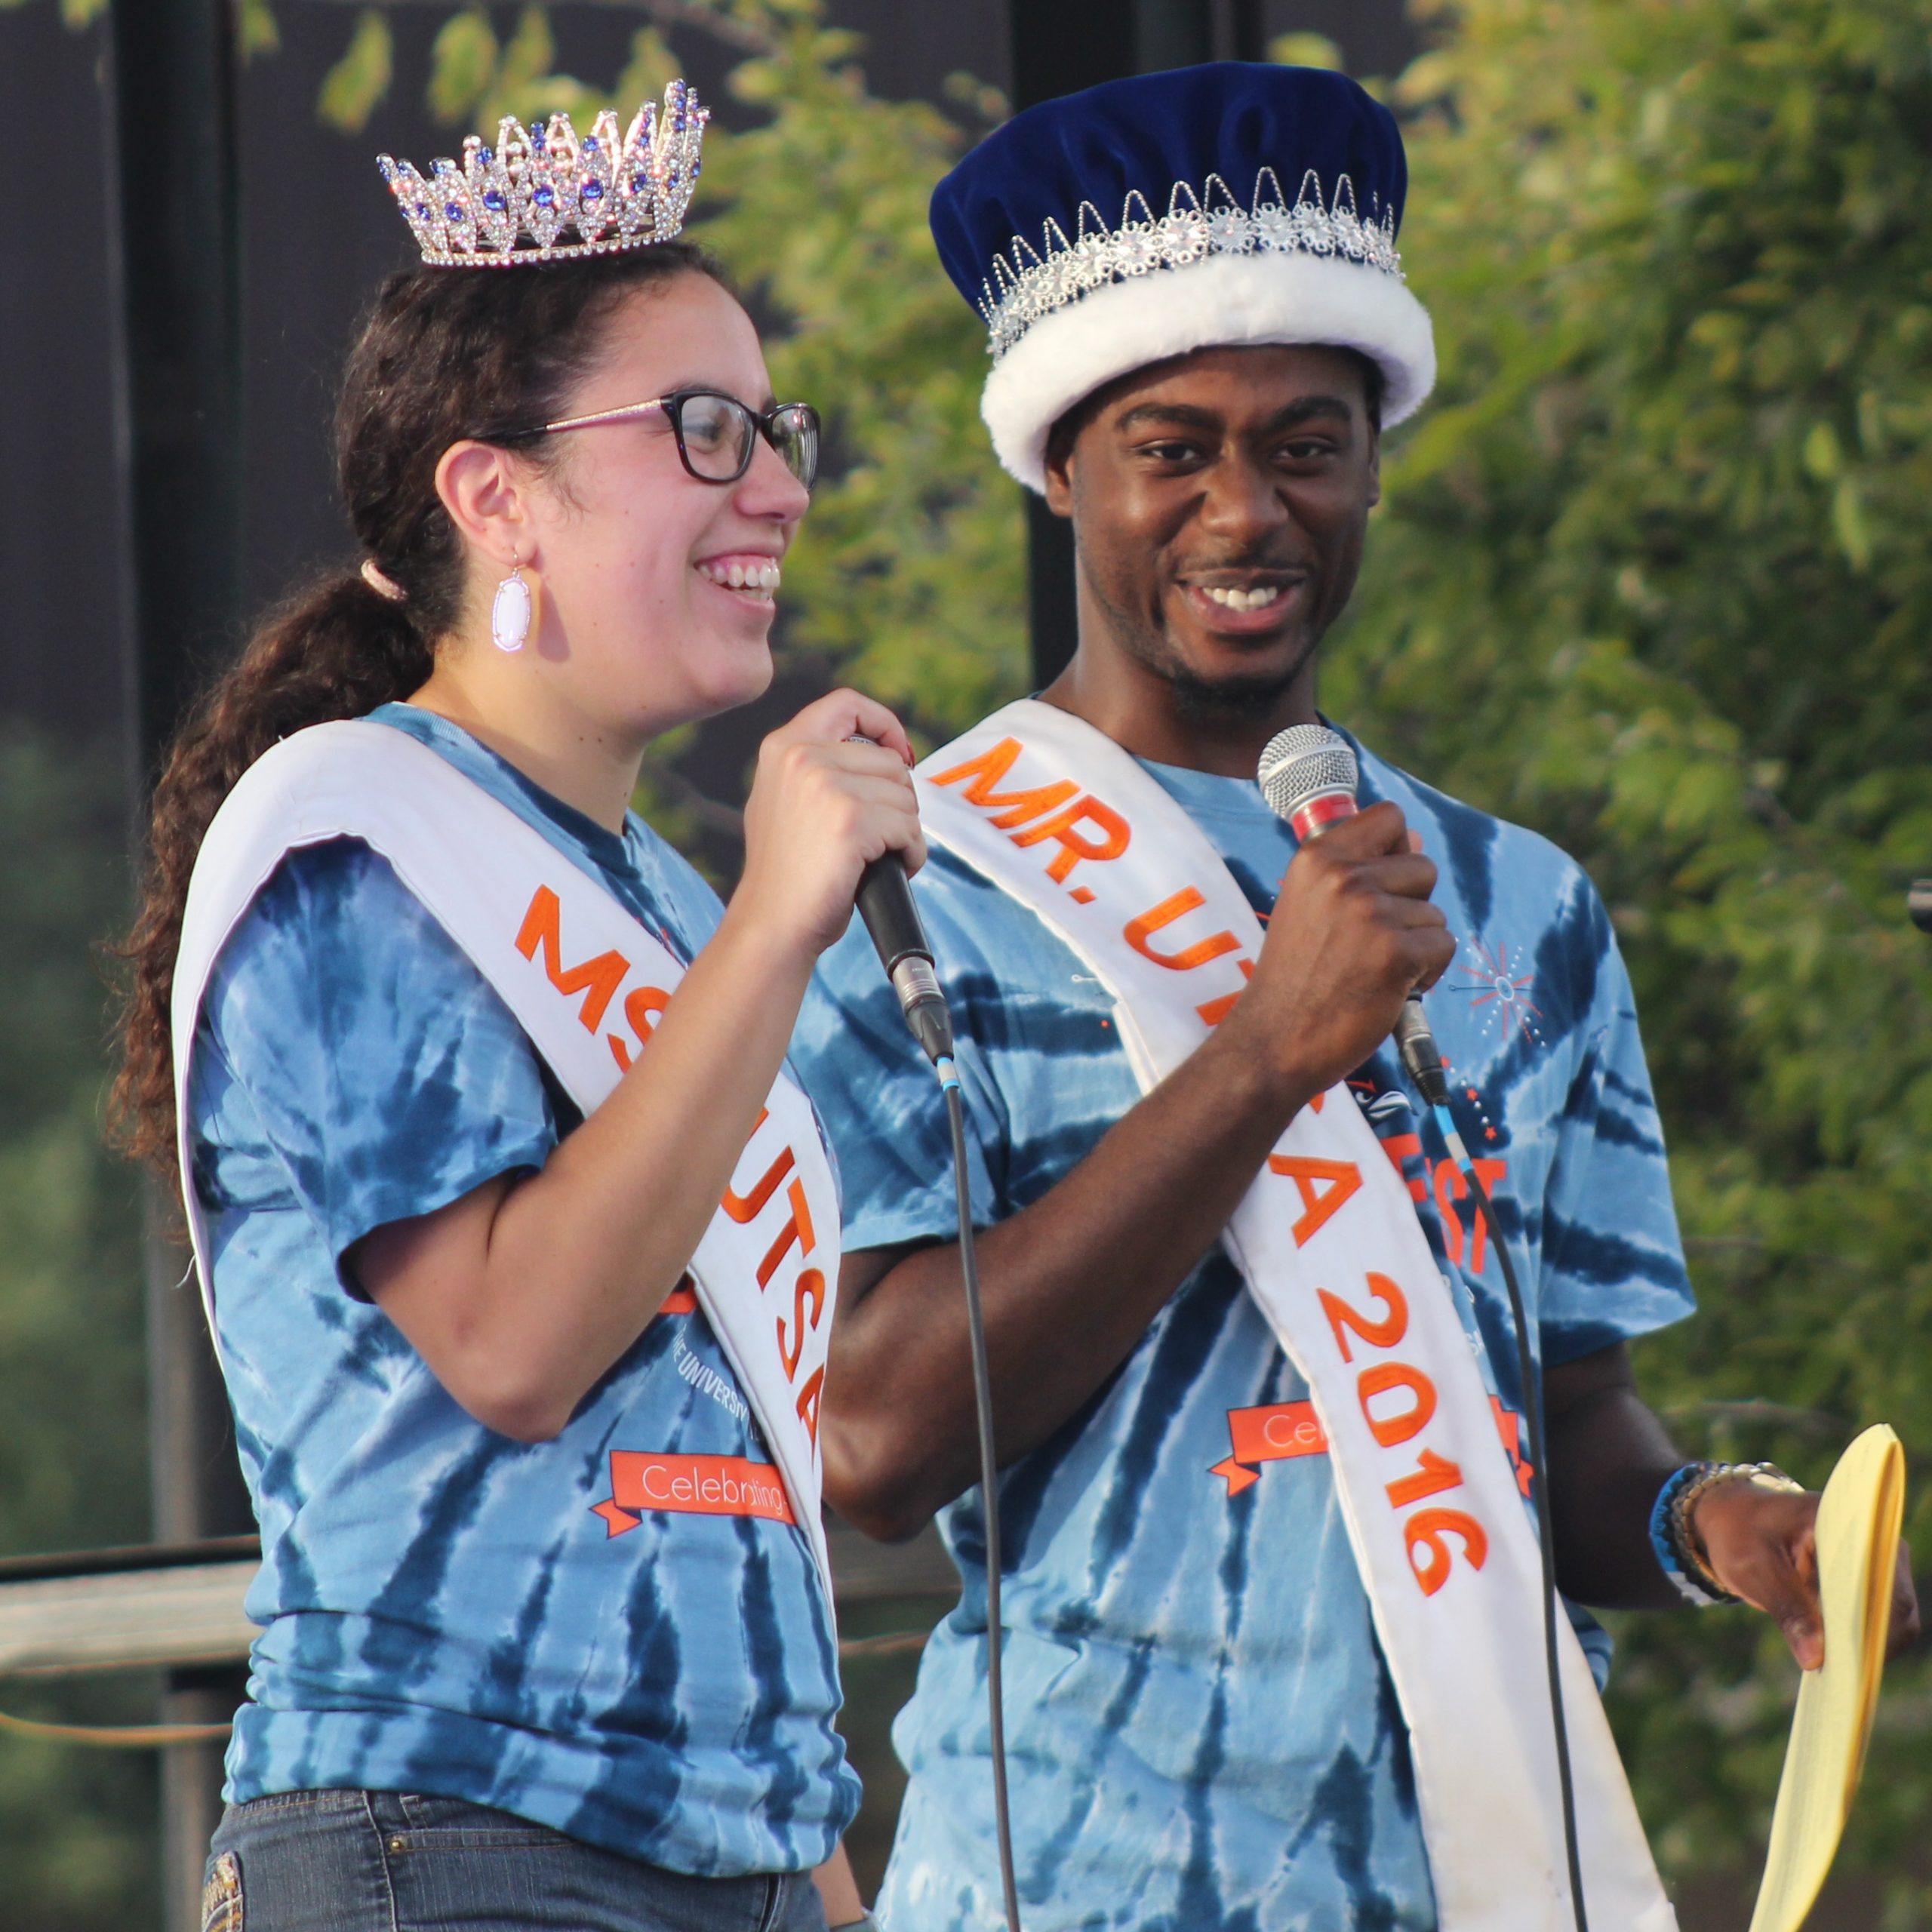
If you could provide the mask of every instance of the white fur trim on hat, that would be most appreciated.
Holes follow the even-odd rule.
[[[983,391],[982,412],[1001,466],[1029,489],[1044,492],[1045,441],[1054,423],[1086,395],[1130,371],[1207,346],[1270,343],[1335,346],[1356,349],[1379,363],[1386,377],[1382,420],[1391,426],[1415,411],[1431,391],[1436,373],[1432,331],[1427,311],[1406,286],[1392,275],[1351,262],[1298,253],[1217,256],[1184,268],[1158,270],[1104,287],[1035,322],[994,366]]]

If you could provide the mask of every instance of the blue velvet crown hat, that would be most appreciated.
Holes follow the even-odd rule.
[[[1420,406],[1435,380],[1433,336],[1426,310],[1404,285],[1395,245],[1407,183],[1404,147],[1393,116],[1346,76],[1322,69],[1231,63],[1199,66],[1107,83],[1024,111],[975,147],[937,186],[930,216],[941,260],[954,283],[988,321],[993,364],[981,405],[999,460],[1023,484],[1042,490],[1045,441],[1053,423],[1086,395],[1128,371],[1211,344],[1317,343],[1348,346],[1371,356],[1385,372],[1384,423],[1396,423]]]

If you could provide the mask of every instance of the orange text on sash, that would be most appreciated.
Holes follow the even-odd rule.
[[[990,822],[1022,848],[1053,839],[1060,847],[1048,866],[1048,877],[1064,885],[1075,866],[1084,860],[1103,863],[1122,856],[1131,842],[1131,827],[1119,814],[1068,779],[1003,792],[998,790],[1023,748],[1020,740],[1004,737],[980,755],[935,775],[930,781],[937,787],[964,783],[961,801],[990,814]],[[1084,886],[1069,886],[1069,894],[1078,903],[1091,903],[1094,894]]]
[[[1297,1247],[1304,1247],[1314,1234],[1358,1191],[1362,1183],[1360,1172],[1353,1164],[1315,1157],[1270,1155],[1268,1163],[1271,1172],[1294,1181],[1305,1209],[1291,1230]]]
[[[960,786],[960,801],[980,811],[1019,848],[1054,840],[1060,848],[1047,866],[1048,876],[1079,904],[1092,903],[1096,895],[1084,884],[1066,884],[1075,868],[1083,861],[1103,863],[1124,855],[1131,842],[1131,826],[1119,813],[1068,778],[1001,791],[1023,748],[1020,740],[1006,737],[974,757],[934,775],[930,782],[937,787]],[[1187,884],[1126,923],[1121,930],[1128,943],[1148,961],[1176,972],[1191,972],[1233,955],[1242,978],[1232,988],[1202,999],[1195,1011],[1205,1024],[1217,1026],[1232,1009],[1254,968],[1234,934],[1225,930],[1167,946],[1155,944],[1155,936],[1207,904],[1199,888]]]
[[[631,962],[621,953],[611,949],[576,966],[563,965],[560,899],[552,888],[540,885],[535,891],[515,943],[525,958],[535,961],[540,951],[543,970],[553,989],[566,998],[583,994],[578,1017],[586,1030],[595,1034],[616,992],[632,969]],[[630,1038],[616,1031],[605,1035],[606,1043],[621,1070],[629,1070],[635,1051],[649,1038],[671,998],[665,989],[644,985],[631,989],[622,1003]]]
[[[1369,1270],[1364,1281],[1367,1309],[1324,1288],[1316,1291],[1342,1362],[1355,1365],[1358,1345],[1391,1356],[1386,1361],[1364,1362],[1357,1371],[1357,1399],[1371,1437],[1380,1450],[1416,1457],[1415,1468],[1383,1480],[1389,1506],[1399,1514],[1427,1500],[1463,1487],[1460,1466],[1423,1444],[1408,1449],[1435,1417],[1438,1397],[1432,1379],[1420,1368],[1392,1355],[1407,1338],[1410,1324],[1407,1297],[1393,1278]],[[1481,1570],[1487,1555],[1487,1534],[1478,1520],[1464,1509],[1429,1506],[1404,1517],[1401,1527],[1411,1568],[1425,1596],[1433,1596],[1449,1579],[1457,1552],[1471,1569]],[[1270,1169],[1296,1180],[1305,1211],[1293,1230],[1296,1245],[1302,1247],[1360,1188],[1361,1173],[1351,1162],[1312,1162],[1271,1155]],[[1326,1180],[1328,1191],[1316,1193],[1317,1181]]]
[[[638,1527],[644,1512],[660,1512],[755,1518],[790,1524],[795,1520],[781,1478],[775,1466],[737,1457],[675,1454],[617,1451],[610,1455],[613,1495],[592,1509],[606,1523],[608,1537],[620,1536]]]
[[[1154,945],[1154,936],[1206,905],[1205,898],[1198,888],[1190,884],[1178,890],[1147,912],[1128,921],[1121,932],[1130,948],[1153,964],[1175,972],[1192,972],[1232,955],[1242,981],[1230,990],[1202,1001],[1195,1008],[1198,1017],[1208,1026],[1217,1026],[1233,1008],[1247,980],[1253,977],[1254,961],[1240,952],[1240,942],[1232,933],[1224,929],[1168,949]]]
[[[1158,949],[1152,943],[1153,935],[1207,903],[1197,888],[1189,884],[1172,894],[1158,905],[1128,922],[1123,933],[1131,948],[1152,962],[1175,971],[1188,971],[1239,949],[1239,940],[1230,932],[1223,931],[1196,940],[1173,952]]]
[[[759,1179],[742,1195],[728,1185],[721,1202],[722,1211],[740,1225],[750,1225],[780,1207],[789,1211],[774,1232],[755,1275],[760,1291],[768,1293],[789,1256],[797,1271],[792,1280],[790,1325],[782,1312],[774,1319],[774,1336],[786,1382],[798,1385],[795,1409],[815,1449],[824,1374],[822,1363],[801,1378],[808,1336],[816,1334],[823,1321],[827,1297],[826,1278],[820,1268],[807,1264],[818,1243],[803,1180],[794,1175],[780,1196],[779,1188],[797,1165],[794,1149],[784,1145],[768,1164]],[[763,1112],[753,1129],[754,1140],[770,1115]],[[782,1286],[775,1297],[781,1309],[786,1300]]]
[[[586,1029],[595,1034],[633,966],[623,954],[610,949],[580,964],[565,967],[560,895],[549,885],[539,885],[534,894],[515,940],[516,949],[534,964],[540,956],[543,971],[553,988],[565,998],[583,995],[578,1016]],[[774,1229],[756,1275],[758,1287],[767,1292],[789,1256],[799,1271],[792,1284],[792,1333],[789,1337],[783,1315],[776,1321],[776,1340],[788,1382],[797,1381],[804,1364],[806,1336],[820,1327],[826,1300],[826,1278],[821,1269],[806,1265],[817,1243],[803,1179],[794,1177],[777,1203],[789,1213]],[[620,1068],[626,1070],[669,1003],[670,994],[663,989],[645,985],[631,989],[622,1005],[633,1040],[611,1032],[605,1041]],[[783,1145],[744,1195],[728,1185],[720,1207],[734,1221],[745,1226],[758,1220],[797,1164],[794,1149]],[[796,1395],[797,1412],[815,1449],[823,1378],[822,1364],[806,1374]],[[754,1139],[769,1115],[767,1109],[753,1128]]]
[[[579,1016],[586,1029],[595,1033],[611,999],[630,970],[630,962],[620,953],[610,950],[574,968],[565,969],[561,964],[561,903],[556,893],[548,886],[540,886],[534,894],[515,942],[518,951],[527,958],[534,960],[540,946],[546,974],[557,991],[567,997],[580,992],[584,995]]]

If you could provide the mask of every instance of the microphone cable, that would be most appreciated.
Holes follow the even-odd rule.
[[[934,1064],[946,1100],[952,1146],[961,1264],[968,1318],[975,1398],[984,1521],[989,1718],[997,1847],[1004,1913],[1008,1932],[1021,1932],[1012,1843],[1004,1736],[1002,1666],[1001,1555],[992,1407],[988,1355],[974,1235],[962,1096],[954,1058],[949,1053],[938,1057]]]
[[[1574,1780],[1560,1670],[1558,1598],[1555,1570],[1554,1531],[1548,1491],[1549,1466],[1540,1384],[1536,1374],[1525,1306],[1508,1246],[1487,1194],[1448,1108],[1446,1078],[1429,1035],[1423,1032],[1426,1054],[1414,1053],[1413,1035],[1401,1041],[1404,1061],[1429,1106],[1432,1118],[1481,1217],[1502,1268],[1511,1312],[1528,1443],[1531,1491],[1538,1527],[1546,1672],[1571,1898],[1576,1932],[1589,1932],[1576,1817]]]
[[[1021,1932],[1012,1843],[1004,1723],[1001,1591],[1002,1562],[990,1376],[972,1220],[963,1100],[955,1061],[950,1015],[902,860],[889,853],[866,867],[856,901],[912,1037],[934,1068],[946,1105],[955,1179],[958,1239],[969,1333],[984,1521],[989,1734],[998,1857],[1008,1932]]]

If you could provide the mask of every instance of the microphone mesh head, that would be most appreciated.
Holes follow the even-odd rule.
[[[1259,763],[1257,777],[1269,804],[1277,814],[1287,820],[1313,797],[1340,792],[1353,796],[1358,786],[1358,761],[1347,741],[1338,734],[1319,724],[1292,726],[1278,734],[1266,746]]]

